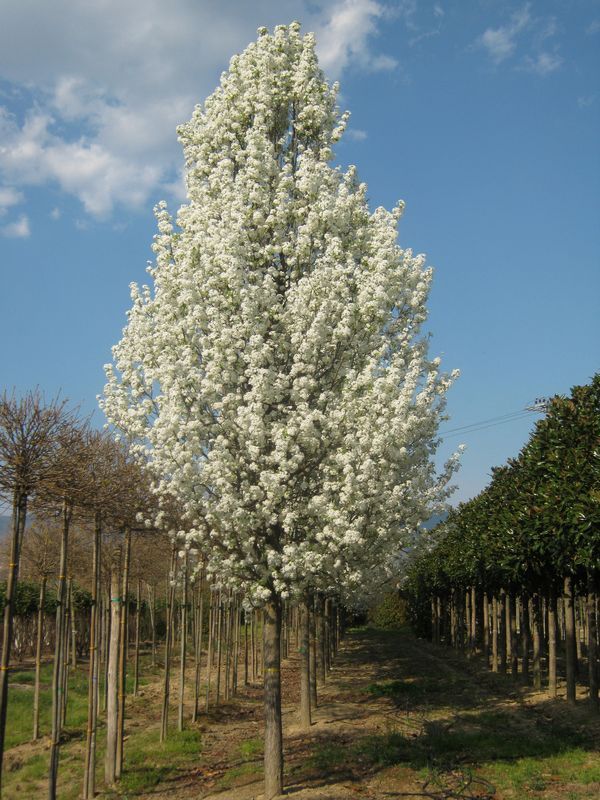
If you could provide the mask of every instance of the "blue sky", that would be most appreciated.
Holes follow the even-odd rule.
[[[400,244],[426,254],[436,271],[430,305],[431,350],[448,369],[460,368],[462,375],[449,395],[447,431],[521,410],[537,397],[567,392],[572,385],[586,382],[599,367],[600,229],[600,1],[570,0],[521,3],[366,0],[265,0],[249,3],[238,0],[119,0],[3,0],[0,36],[0,343],[0,385],[22,391],[39,384],[49,397],[59,390],[88,413],[104,383],[103,368],[124,324],[131,280],[143,282],[154,228],[152,205],[164,197],[174,209],[182,202],[180,150],[174,130],[214,88],[230,57],[255,37],[256,27],[299,20],[317,35],[321,63],[330,79],[340,79],[343,105],[352,112],[350,128],[336,155],[342,164],[356,163],[374,207],[404,199],[408,207],[400,226]],[[468,498],[487,483],[490,467],[519,452],[537,416],[530,413],[482,430],[450,433],[441,448],[441,458],[462,441],[467,444],[455,499]]]

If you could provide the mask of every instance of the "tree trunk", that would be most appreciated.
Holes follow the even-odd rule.
[[[173,545],[171,555],[171,563],[167,588],[167,611],[165,645],[165,659],[164,668],[163,691],[161,715],[161,724],[160,741],[162,742],[166,740],[168,732],[168,715],[170,691],[170,670],[171,648],[172,626],[172,618],[174,611],[176,565],[177,551],[175,545]]]
[[[264,751],[265,800],[271,800],[283,792],[283,753],[282,730],[280,656],[281,616],[281,605],[279,597],[275,597],[273,601],[266,605],[263,625],[264,679],[265,744]]]
[[[108,644],[107,663],[106,726],[105,779],[107,785],[112,786],[116,779],[116,764],[118,725],[118,693],[119,657],[121,602],[120,567],[121,553],[119,548],[113,556],[110,579],[110,635]]]
[[[151,632],[152,663],[153,669],[156,665],[156,634],[155,611],[155,587],[149,584],[147,585],[148,593],[148,605],[150,618]]]
[[[551,697],[557,697],[557,600],[554,588],[549,591],[547,610],[548,616],[547,629],[548,627],[548,690]]]
[[[222,591],[219,590],[218,610],[217,631],[217,664],[216,687],[216,698],[215,702],[218,706],[220,701],[221,679],[222,649],[223,622],[224,612]]]
[[[483,646],[486,664],[489,668],[490,656],[490,629],[489,598],[487,592],[483,592]]]
[[[52,727],[49,772],[48,795],[49,800],[55,800],[58,770],[60,739],[62,726],[63,702],[62,696],[64,684],[64,638],[66,622],[65,609],[65,588],[68,542],[68,537],[72,511],[71,504],[64,500],[62,510],[62,527],[60,561],[57,594],[55,645],[55,658],[52,685]]]
[[[187,610],[188,604],[188,553],[186,549],[184,558],[183,571],[182,599],[181,616],[180,669],[179,692],[178,719],[178,730],[183,732],[184,716],[184,701],[185,679],[186,657],[187,632],[188,622]]]
[[[197,619],[195,645],[195,671],[194,694],[194,708],[192,718],[192,722],[196,721],[199,713],[200,691],[201,662],[203,638],[203,622],[204,600],[204,571],[201,572],[199,587],[199,601],[196,619]]]
[[[27,496],[15,493],[13,499],[13,511],[10,559],[8,570],[3,621],[2,650],[0,668],[0,794],[2,783],[2,766],[4,750],[8,695],[8,685],[10,657],[13,641],[14,612],[22,539],[25,526],[27,510]]]
[[[587,582],[587,591],[586,606],[588,637],[588,662],[589,684],[589,702],[593,710],[597,712],[599,710],[598,697],[598,676],[597,653],[597,630],[596,599],[595,584],[592,573],[588,571]]]
[[[77,666],[77,643],[76,614],[76,610],[73,593],[73,579],[69,577],[69,600],[70,610],[71,632],[71,666],[75,669]]]
[[[141,580],[139,577],[137,580],[136,604],[135,637],[134,675],[133,692],[134,697],[138,695],[139,679],[140,640],[140,625],[141,603]]]
[[[471,648],[474,653],[477,650],[478,640],[478,619],[477,596],[476,588],[472,585],[470,592],[471,620],[471,627],[470,634]]]
[[[41,581],[38,612],[36,639],[35,680],[33,704],[33,733],[32,740],[35,741],[39,738],[39,709],[40,687],[41,661],[41,656],[43,637],[44,608],[47,578],[44,574]]]
[[[317,709],[317,676],[316,672],[317,668],[316,630],[315,605],[315,600],[312,594],[308,605],[309,611],[310,666],[309,664],[310,683],[311,709]]]
[[[521,597],[521,630],[522,652],[522,679],[526,686],[529,682],[529,658],[530,636],[529,605],[529,596],[524,593]]]
[[[247,612],[244,608],[244,685],[247,686],[249,685],[249,626]]]
[[[300,723],[303,729],[309,729],[312,723],[311,716],[310,689],[310,654],[309,650],[310,644],[309,613],[308,602],[304,599],[300,602],[299,611],[300,635],[299,653],[300,655],[300,676],[301,680],[300,693]]]
[[[533,642],[533,658],[532,662],[533,680],[533,685],[536,690],[540,691],[542,686],[541,665],[541,659],[542,655],[541,650],[542,635],[541,628],[541,618],[540,595],[536,592],[532,598],[532,620]]]
[[[71,598],[71,593],[72,579],[68,577],[65,599],[65,619],[63,629],[62,679],[62,704],[60,712],[60,729],[64,728],[66,721],[66,713],[68,697],[68,684],[69,662],[70,640],[70,625],[72,613]]]
[[[492,601],[492,672],[498,672],[499,665],[498,642],[498,605],[497,596],[494,594]]]
[[[98,650],[99,632],[98,602],[100,591],[100,582],[101,520],[100,511],[95,514],[95,526],[92,559],[92,598],[90,628],[90,649],[88,695],[88,717],[83,792],[83,800],[90,800],[95,794],[96,739],[98,704],[99,648]]]
[[[106,713],[108,697],[108,673],[109,651],[111,630],[112,610],[112,605],[110,589],[110,584],[104,598],[103,623],[103,631],[104,635],[103,644],[103,661],[104,685],[102,711]]]
[[[317,652],[317,677],[318,685],[323,686],[326,678],[325,632],[325,624],[323,603],[323,599],[321,595],[317,593],[315,606],[316,620]]]
[[[565,645],[566,653],[566,669],[567,701],[571,704],[576,703],[576,687],[577,661],[575,635],[575,618],[574,597],[571,577],[565,577],[564,584],[565,635],[566,635]]]
[[[124,753],[123,755],[126,702],[126,687],[128,644],[128,622],[129,602],[128,597],[131,542],[131,529],[125,528],[125,551],[123,577],[120,629],[119,668],[118,725],[116,757],[116,779],[120,779],[122,772]]]
[[[511,590],[507,595],[507,625],[509,633],[510,643],[510,652],[511,674],[512,678],[516,680],[518,676],[518,647],[517,638],[516,615],[516,599],[514,594]]]
[[[239,648],[240,642],[240,608],[236,596],[234,607],[234,625],[233,656],[232,694],[235,696],[237,694],[238,684]]]
[[[213,639],[214,615],[214,599],[215,593],[213,587],[210,587],[208,638],[206,682],[206,699],[205,708],[208,713],[210,700],[211,677],[212,663]]]
[[[499,665],[499,670],[501,674],[506,674],[507,660],[507,637],[506,614],[506,592],[501,588],[497,606],[498,620],[498,635]]]

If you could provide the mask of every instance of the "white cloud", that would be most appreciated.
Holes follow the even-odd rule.
[[[557,70],[563,62],[563,59],[558,55],[546,52],[540,52],[534,57],[527,56],[525,60],[526,68],[542,76],[547,75]]]
[[[54,119],[43,112],[31,111],[21,126],[13,119],[5,115],[2,132],[4,144],[0,148],[0,168],[9,179],[22,185],[39,185],[49,182],[57,183],[63,190],[78,197],[88,212],[99,217],[106,216],[117,202],[127,206],[139,207],[147,197],[151,190],[159,184],[162,173],[161,166],[140,163],[137,159],[127,159],[126,153],[106,146],[100,137],[91,140],[84,137],[69,141],[55,134],[52,130]]]
[[[559,69],[564,59],[557,53],[557,45],[553,46],[547,41],[559,33],[559,27],[555,18],[550,16],[532,16],[530,9],[531,5],[527,3],[511,15],[509,23],[496,28],[487,28],[476,41],[476,45],[486,50],[489,56],[497,66],[513,56],[517,56],[518,60],[515,64],[517,69],[524,69],[543,77]]]
[[[477,42],[487,50],[488,54],[497,65],[512,55],[516,48],[516,40],[520,33],[528,26],[531,21],[531,17],[529,9],[529,4],[512,14],[510,24],[496,28],[490,28],[486,29]]]
[[[349,139],[358,142],[365,141],[368,137],[367,132],[361,129],[350,128],[346,131],[345,136]]]
[[[15,238],[26,238],[30,236],[31,231],[30,230],[29,219],[24,213],[15,221],[1,227],[0,232],[4,237]]]
[[[579,108],[584,109],[582,108],[587,108],[591,106],[595,103],[597,95],[595,94],[588,95],[584,95],[577,98],[577,103]]]
[[[435,17],[440,18],[444,16],[445,12],[442,6],[441,5],[436,3],[433,8],[433,12]]]
[[[600,19],[595,19],[587,26],[586,31],[586,35],[594,35],[600,32]]]
[[[55,221],[59,219],[62,215],[61,211],[58,207],[54,207],[56,208],[53,208],[49,215],[51,219]]]
[[[161,0],[104,0],[100,4],[66,0],[36,4],[35,26],[28,5],[19,0],[4,0],[0,42],[2,64],[0,76],[14,90],[31,99],[27,112],[17,118],[9,113],[10,92],[0,107],[0,179],[18,188],[52,183],[80,200],[88,214],[107,218],[117,207],[142,207],[166,194],[176,201],[183,199],[181,176],[182,155],[175,131],[177,125],[190,118],[194,106],[213,90],[230,56],[255,38],[258,25],[275,25],[283,19],[304,19],[303,30],[315,30],[320,60],[329,77],[338,77],[344,69],[389,70],[396,66],[396,59],[372,46],[382,22],[390,12],[388,6],[376,0],[327,0],[317,7],[311,0],[256,0],[251,4],[238,0],[175,0],[167,5]],[[410,15],[413,1],[401,3],[400,13]]]
[[[0,216],[4,215],[10,207],[20,204],[24,199],[23,193],[11,187],[4,186],[0,186]]]
[[[329,74],[337,77],[346,68],[350,66],[376,71],[393,69],[397,64],[396,59],[388,55],[373,53],[369,41],[370,37],[377,33],[377,21],[386,15],[387,8],[374,0],[342,0],[332,7],[329,21],[324,23],[317,33],[318,48],[320,63]]]

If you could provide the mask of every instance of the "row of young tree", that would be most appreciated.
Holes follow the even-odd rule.
[[[88,674],[88,713],[82,797],[89,798],[96,794],[96,756],[99,718],[103,717],[105,734],[105,785],[112,786],[120,779],[124,767],[128,669],[133,678],[131,695],[138,695],[142,642],[150,653],[149,666],[162,668],[161,742],[168,737],[174,665],[178,664],[177,729],[184,730],[184,696],[191,697],[191,723],[211,707],[236,695],[239,681],[249,684],[265,676],[265,611],[206,571],[205,558],[187,542],[177,517],[160,515],[167,528],[139,527],[139,518],[155,513],[148,475],[115,440],[95,432],[57,401],[45,406],[37,391],[20,400],[5,394],[0,400],[0,474],[3,498],[13,500],[13,527],[0,568],[6,580],[0,583],[0,609],[4,613],[2,672],[8,679],[12,656],[32,655],[35,659],[32,725],[32,740],[50,734],[49,798],[56,797],[61,737],[69,716],[68,674],[83,658]],[[317,701],[317,685],[324,681],[338,647],[341,631],[341,609],[335,597],[305,596],[301,604],[281,603],[282,625],[279,658],[286,658],[295,650],[301,653],[301,683],[300,722],[308,727]],[[40,729],[41,666],[46,654],[52,655],[52,720],[49,732]],[[7,680],[2,697],[2,719],[5,727],[9,697]],[[186,668],[190,655],[193,660],[193,681],[186,687]]]
[[[482,648],[494,671],[508,670],[517,678],[519,663],[522,679],[541,689],[545,662],[549,693],[556,697],[558,666],[564,653],[567,701],[576,702],[576,679],[584,679],[582,656],[587,659],[587,679],[590,703],[598,709],[598,599],[600,572],[600,375],[596,374],[588,385],[574,387],[569,397],[557,396],[547,402],[545,417],[538,422],[530,438],[518,457],[493,470],[491,483],[475,498],[458,506],[443,523],[439,524],[414,555],[403,584],[413,622],[421,634],[460,648]]]
[[[46,597],[48,579],[55,574],[57,584],[50,589],[55,610],[53,630],[52,720],[49,777],[49,798],[55,797],[61,737],[65,719],[67,678],[69,659],[77,657],[76,610],[81,608],[73,582],[73,561],[69,559],[75,522],[83,523],[88,534],[87,567],[86,627],[88,643],[90,692],[86,755],[91,777],[94,772],[99,657],[98,648],[100,581],[103,540],[108,539],[111,565],[127,552],[140,512],[147,512],[152,500],[149,481],[142,467],[132,460],[126,448],[105,435],[93,430],[61,401],[56,400],[46,404],[37,390],[20,398],[5,393],[0,399],[0,492],[12,511],[12,529],[9,540],[3,603],[3,627],[0,674],[0,779],[6,728],[10,662],[17,634],[23,633],[23,615],[18,613],[26,592],[19,590],[19,574],[24,540],[30,568],[40,578],[36,638],[36,699],[39,704],[39,673],[44,635],[44,611],[50,599]],[[111,670],[112,651],[108,650],[108,705],[117,693]],[[25,538],[27,518],[33,516],[38,531]],[[34,713],[34,736],[38,734],[37,709]],[[120,599],[119,590],[112,596]]]

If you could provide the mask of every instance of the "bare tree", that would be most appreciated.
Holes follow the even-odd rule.
[[[3,498],[12,504],[12,532],[3,625],[1,662],[0,667],[0,793],[1,787],[8,695],[8,674],[13,635],[14,607],[19,570],[19,563],[29,501],[54,468],[61,432],[72,424],[72,414],[66,411],[66,402],[56,398],[45,406],[41,394],[36,390],[19,399],[5,392],[0,399],[0,491]]]

